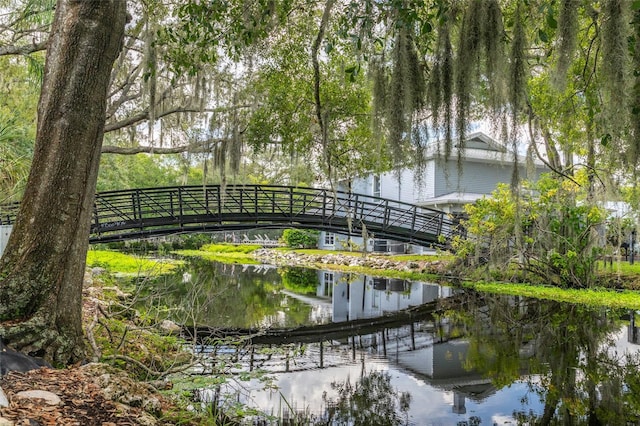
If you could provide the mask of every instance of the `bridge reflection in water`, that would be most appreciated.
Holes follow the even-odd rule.
[[[313,372],[318,369],[351,368],[363,352],[387,360],[417,378],[441,390],[453,392],[455,400],[450,409],[454,412],[464,412],[466,398],[482,399],[496,392],[490,380],[483,377],[476,371],[467,369],[465,363],[469,349],[469,342],[458,335],[458,324],[438,316],[449,307],[459,305],[456,289],[429,283],[382,278],[331,271],[317,271],[318,282],[314,295],[300,295],[286,290],[286,296],[320,307],[311,313],[312,321],[317,321],[320,325],[281,329],[225,329],[214,327],[184,328],[189,340],[196,335],[203,344],[209,340],[219,342],[226,336],[244,335],[248,346],[201,346],[215,359],[231,351],[236,362],[241,362],[237,374],[245,368],[251,371],[258,369],[276,374]],[[262,350],[265,346],[300,345],[305,355],[290,357],[290,351]]]
[[[90,242],[94,243],[143,238],[177,233],[208,232],[246,229],[291,227],[317,229],[344,234],[362,235],[364,229],[376,238],[388,239],[425,246],[446,246],[448,241],[459,232],[458,223],[445,213],[402,202],[367,195],[322,189],[266,185],[215,185],[211,186],[188,186],[136,189],[97,193],[92,218]],[[18,210],[18,204],[0,206],[0,225],[11,225],[15,220]]]
[[[616,420],[606,424],[637,424],[638,405],[620,405],[615,402],[636,395],[623,380],[635,381],[640,360],[635,313],[618,321],[609,309],[589,308],[543,300],[475,293],[432,284],[378,279],[321,270],[315,296],[331,306],[331,320],[346,324],[361,324],[362,328],[341,335],[320,333],[311,340],[299,338],[296,327],[279,342],[302,343],[282,346],[280,352],[257,345],[226,347],[243,366],[238,368],[257,369],[277,373],[278,392],[288,402],[301,402],[323,421],[335,413],[336,407],[329,404],[340,397],[319,397],[336,391],[343,382],[362,389],[376,372],[386,372],[398,390],[409,392],[412,398],[408,413],[419,424],[549,424],[542,421],[547,414],[562,421],[562,402],[556,395],[582,407],[588,402],[598,409],[579,416],[579,425],[596,415]],[[416,316],[406,315],[403,324],[381,323],[377,329],[363,328],[367,321],[373,325],[382,313],[391,318],[395,309],[408,314],[417,303],[423,303],[424,311],[413,311]],[[256,390],[251,392],[251,403],[267,412],[276,402],[271,395]],[[256,342],[271,335],[255,330],[247,342]],[[584,381],[581,377],[596,377],[596,382]],[[603,396],[600,389],[607,389],[612,397]],[[348,424],[322,421],[316,424]],[[358,404],[359,411],[372,407]]]

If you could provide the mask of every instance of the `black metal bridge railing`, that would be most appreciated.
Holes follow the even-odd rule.
[[[215,185],[211,186],[190,186],[134,189],[97,193],[94,207],[90,239],[91,243],[125,240],[185,232],[205,232],[261,228],[287,227],[310,228],[359,236],[365,230],[371,237],[395,240],[425,246],[446,246],[452,237],[459,233],[457,222],[443,212],[393,200],[366,195],[321,189],[265,185]],[[0,206],[0,224],[12,224],[18,212],[18,204]]]

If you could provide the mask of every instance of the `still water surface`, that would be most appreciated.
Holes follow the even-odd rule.
[[[264,382],[254,379],[204,391],[207,398],[241,403],[278,418],[302,414],[308,424],[417,425],[640,424],[640,340],[632,311],[593,309],[577,305],[469,292],[430,283],[377,279],[368,276],[304,269],[227,265],[195,260],[174,276],[163,278],[163,303],[172,305],[172,317],[177,322],[226,328],[272,327],[285,328],[369,318],[438,300],[442,304],[439,313],[390,329],[381,329],[360,336],[343,336],[313,343],[272,346],[206,348],[216,357],[231,353],[236,363],[229,370],[241,376],[246,371],[271,373],[276,389],[264,390]]]

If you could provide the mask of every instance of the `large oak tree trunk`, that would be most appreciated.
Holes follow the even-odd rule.
[[[38,124],[33,162],[22,204],[3,258],[0,264],[0,335],[17,349],[42,356],[55,363],[66,364],[82,358],[84,354],[82,323],[82,288],[91,217],[105,120],[106,97],[113,63],[121,48],[126,18],[126,4],[124,0],[58,0],[46,58],[44,80],[38,107]]]

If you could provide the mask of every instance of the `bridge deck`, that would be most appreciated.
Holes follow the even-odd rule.
[[[425,246],[445,246],[453,235],[459,233],[457,225],[446,213],[392,200],[366,195],[322,189],[261,185],[191,186],[136,189],[97,193],[93,213],[90,239],[91,243],[125,240],[185,232],[208,232],[226,230],[284,227],[311,228],[359,236],[365,231],[373,237],[390,239]],[[12,224],[17,214],[18,205],[0,206],[0,224]]]

